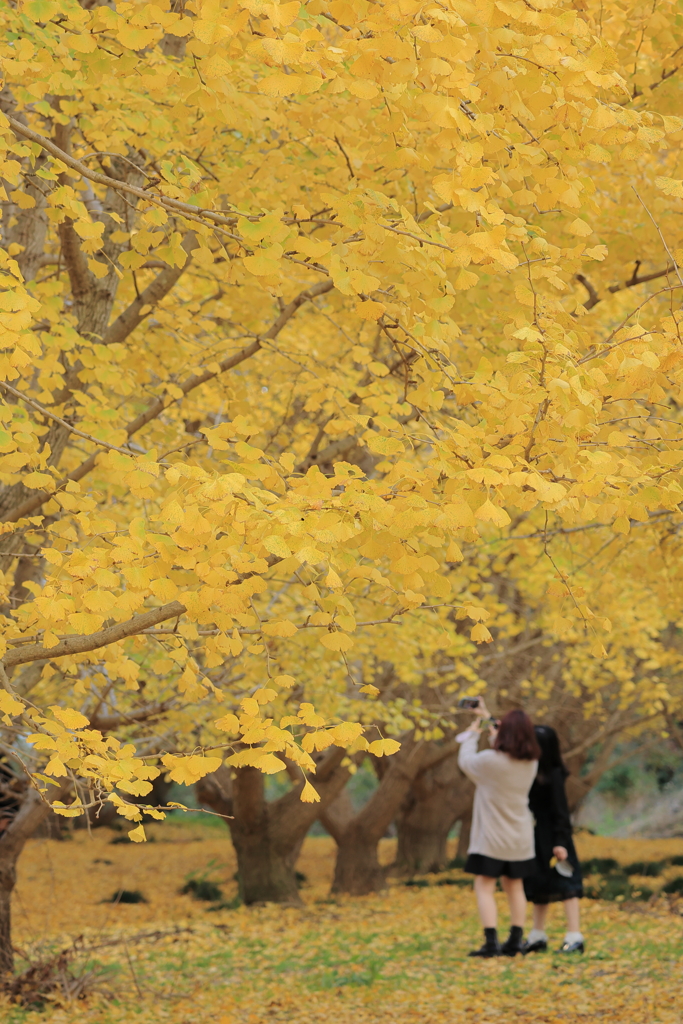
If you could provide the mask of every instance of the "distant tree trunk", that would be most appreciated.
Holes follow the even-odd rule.
[[[619,732],[615,732],[604,741],[594,746],[591,751],[594,756],[590,769],[586,774],[582,774],[591,747],[587,747],[565,759],[565,762],[570,774],[566,781],[566,789],[569,808],[572,813],[576,812],[603,775],[613,764],[613,755],[621,737]],[[558,724],[554,725],[561,737],[561,745],[565,750],[568,743],[562,743],[562,735],[561,728]],[[589,729],[584,725],[585,731]]]
[[[379,864],[377,845],[396,816],[413,783],[420,773],[456,753],[457,748],[453,745],[440,749],[431,743],[418,742],[410,735],[403,738],[401,749],[386,759],[381,759],[381,774],[379,787],[361,810],[345,826],[337,838],[338,848],[332,892],[362,895],[381,890],[386,884],[387,869]]]
[[[17,814],[0,834],[0,973],[12,972],[14,966],[11,933],[11,900],[16,881],[16,869],[18,859],[28,839],[32,837],[38,828],[50,813],[50,807],[36,790],[30,789],[26,793]],[[53,800],[63,799],[70,787],[70,783],[58,787],[50,787],[49,799]]]
[[[198,798],[219,813],[229,815],[228,824],[237,858],[240,894],[245,904],[265,902],[301,903],[296,881],[295,866],[304,839],[310,827],[322,811],[335,800],[349,778],[348,769],[340,766],[346,752],[341,748],[331,746],[324,754],[311,781],[321,798],[319,803],[301,803],[300,796],[304,783],[303,779],[276,801],[269,802],[265,799],[264,776],[257,768],[239,768],[232,774],[225,768],[197,784]]]
[[[448,860],[447,847],[448,835],[455,822],[462,818],[472,804],[474,786],[460,770],[455,757],[451,757],[417,776],[401,806],[395,820],[398,838],[397,858],[393,869],[402,876],[443,870]]]

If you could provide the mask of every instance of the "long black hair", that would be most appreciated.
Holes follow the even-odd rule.
[[[548,781],[553,770],[560,768],[566,778],[570,774],[562,759],[558,735],[552,727],[543,725],[535,725],[534,731],[541,753],[538,769],[538,782]]]

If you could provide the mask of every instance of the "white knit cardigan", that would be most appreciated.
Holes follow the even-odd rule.
[[[478,751],[478,733],[466,732],[462,736],[458,762],[461,769],[476,785],[470,841],[468,851],[504,861],[524,861],[535,857],[533,820],[528,803],[528,794],[537,772],[538,762],[514,759],[506,753],[490,749]]]

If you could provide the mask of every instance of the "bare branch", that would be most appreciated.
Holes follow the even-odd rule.
[[[641,264],[641,260],[636,260],[632,276],[625,282],[608,286],[608,291],[612,294],[667,276],[677,270],[676,265],[672,263],[662,270],[639,276],[638,271]],[[589,310],[603,300],[594,286],[584,274],[578,273],[575,278],[587,289],[589,296],[589,301],[583,304],[585,309]]]
[[[576,280],[580,282],[588,292],[589,298],[588,302],[583,303],[585,309],[590,310],[601,301],[599,296],[594,286],[585,275],[580,273],[576,275]]]

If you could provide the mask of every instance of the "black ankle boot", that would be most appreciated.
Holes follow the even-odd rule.
[[[484,945],[479,949],[468,954],[471,957],[477,957],[488,958],[495,957],[500,955],[501,949],[498,939],[497,930],[494,928],[485,928],[484,931],[485,938]]]
[[[511,926],[510,933],[507,939],[503,944],[501,948],[501,955],[513,957],[522,953],[522,945],[523,929],[518,926]]]

